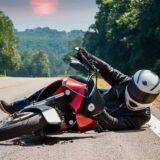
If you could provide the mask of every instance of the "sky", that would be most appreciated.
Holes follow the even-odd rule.
[[[4,12],[6,14],[5,15],[9,16],[13,23],[15,28],[19,31],[22,31],[26,29],[32,29],[38,27],[49,27],[53,29],[69,31],[75,29],[81,29],[85,31],[86,31],[91,24],[95,22],[94,15],[95,17],[97,10],[98,12],[98,8],[95,2],[97,0],[0,0],[0,10]]]

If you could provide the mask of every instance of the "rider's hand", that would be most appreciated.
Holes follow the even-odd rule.
[[[89,60],[90,58],[90,53],[84,48],[79,48],[79,54],[84,55],[82,56],[87,57],[85,58]]]

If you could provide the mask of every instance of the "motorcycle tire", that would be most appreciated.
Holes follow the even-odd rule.
[[[10,139],[21,136],[25,134],[30,134],[41,129],[45,126],[47,125],[47,123],[43,116],[40,114],[35,113],[31,112],[25,112],[21,113],[16,113],[7,117],[0,122],[0,141],[2,141]]]

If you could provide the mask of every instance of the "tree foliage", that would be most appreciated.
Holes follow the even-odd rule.
[[[48,77],[50,73],[49,66],[49,62],[47,54],[43,53],[45,52],[40,51],[38,52],[33,55],[32,62],[32,75],[35,77]]]
[[[88,50],[101,58],[115,67],[121,70],[126,73],[130,74],[135,72],[136,70],[145,68],[150,69],[157,72],[160,64],[160,28],[160,1],[158,0],[100,0],[95,1],[99,7],[99,11],[94,19],[96,19],[95,23],[91,25],[89,31],[85,35],[84,41],[84,45]]]
[[[53,52],[59,55],[62,54],[68,53],[70,49],[69,42],[82,36],[83,38],[84,32],[80,30],[73,30],[69,32],[63,31],[58,31],[54,29],[50,29],[49,27],[43,27],[45,28],[37,27],[39,28],[31,29],[26,29],[25,31],[21,32],[17,32],[16,34],[19,38],[20,39],[20,43],[17,45],[17,49],[20,50],[28,50],[33,51],[42,50],[46,52]]]
[[[50,76],[50,65],[49,61],[48,54],[42,51],[34,52],[32,52],[28,50],[21,50],[20,53],[21,58],[22,62],[22,64],[19,70],[12,72],[8,72],[8,74],[12,76],[29,77],[46,77]]]
[[[3,12],[0,11],[0,72],[7,69],[11,70],[15,70],[19,68],[21,63],[21,60],[19,55],[16,50],[17,38],[15,36],[14,31],[14,27],[11,20],[10,21],[9,17],[5,16]]]
[[[61,75],[67,72],[68,68],[68,64],[63,61],[63,56],[74,51],[74,47],[81,45],[84,34],[84,32],[80,30],[73,30],[69,32],[61,31],[54,30],[47,27],[43,28],[38,27],[40,28],[32,29],[28,29],[22,32],[15,32],[19,39],[19,42],[17,48],[21,57],[22,61],[22,65],[18,71],[14,72],[8,72],[9,75],[16,76],[30,76],[28,77],[36,76],[54,76]],[[42,65],[47,69],[44,69],[46,74],[40,74],[38,70],[40,64]],[[39,57],[35,57],[39,51],[45,53],[45,56],[40,58]],[[42,61],[43,57],[44,58],[44,62],[47,62],[47,65],[42,64]],[[36,62],[40,60],[41,63]],[[43,71],[40,72],[43,73]]]

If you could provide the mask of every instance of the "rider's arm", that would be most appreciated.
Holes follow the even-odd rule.
[[[91,58],[95,60],[95,64],[97,68],[98,68],[101,75],[111,86],[119,84],[130,79],[128,76],[120,72],[119,70],[115,69],[105,62],[96,57],[92,55],[91,54]]]
[[[144,112],[144,113],[140,115],[136,115],[121,117],[114,117],[109,114],[108,114],[106,110],[97,116],[96,118],[99,124],[103,130],[120,130],[131,129],[135,129],[139,128],[143,125],[150,120],[150,110],[148,107]]]
[[[113,85],[111,86],[119,84],[125,81],[130,79],[131,78],[126,75],[122,73],[116,69],[115,69],[105,62],[89,53],[84,49],[82,51],[82,55],[83,53],[87,59],[91,59],[95,61],[94,62],[95,66],[99,69],[99,72],[104,79],[111,85]]]

